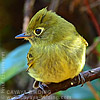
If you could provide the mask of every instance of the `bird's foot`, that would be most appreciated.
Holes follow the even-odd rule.
[[[48,86],[44,83],[43,82],[39,82],[39,87],[43,90],[45,94],[50,94],[51,92]]]
[[[37,81],[35,80],[33,84],[33,88],[35,88],[35,89],[39,87],[39,81]]]
[[[84,85],[85,81],[85,80],[84,76],[80,73],[78,76],[78,85],[81,81],[82,84],[81,87]]]

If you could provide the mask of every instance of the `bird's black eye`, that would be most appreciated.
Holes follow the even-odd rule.
[[[34,30],[34,34],[37,36],[40,36],[44,29],[43,27],[39,27]]]
[[[38,36],[41,32],[41,29],[36,29],[35,32]]]

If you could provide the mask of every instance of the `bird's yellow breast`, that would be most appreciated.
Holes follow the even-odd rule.
[[[78,38],[72,41],[74,42],[68,43],[68,41],[64,40],[64,41],[60,43],[56,43],[51,45],[44,46],[38,45],[39,46],[35,45],[34,46],[33,48],[32,46],[30,50],[34,53],[32,53],[33,55],[31,62],[32,61],[33,61],[33,65],[29,69],[29,74],[38,81],[45,82],[53,82],[57,83],[67,79],[70,78],[72,78],[79,74],[83,68],[85,63],[85,56],[86,46],[82,41],[80,38]],[[28,52],[30,53],[30,51]],[[39,47],[40,46],[42,47]]]

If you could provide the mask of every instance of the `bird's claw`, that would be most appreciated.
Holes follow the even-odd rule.
[[[84,76],[80,73],[78,76],[78,84],[81,83],[82,83],[81,87],[84,85],[85,81],[85,80]]]
[[[51,92],[49,88],[45,83],[39,82],[39,86],[44,92],[44,94],[49,94]]]

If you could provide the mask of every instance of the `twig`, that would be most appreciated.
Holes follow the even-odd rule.
[[[92,8],[96,7],[100,5],[100,0],[98,0],[90,4],[90,8]],[[87,7],[83,6],[82,8],[81,6],[81,11],[84,11],[82,12],[87,11]]]
[[[87,50],[86,54],[87,58],[90,54],[95,52],[96,51],[98,53],[95,49],[96,49],[96,47],[100,41],[100,39],[99,39],[91,45]],[[99,97],[97,93],[96,94],[96,90],[95,90],[90,82],[87,82],[87,85],[90,89],[94,96],[95,96],[96,100],[100,100],[97,98]]]
[[[94,51],[96,47],[100,42],[100,37],[98,37],[98,40],[94,42],[93,43],[92,45],[87,48],[86,56],[88,56]]]
[[[96,100],[100,100],[99,96],[94,88],[90,82],[87,82],[87,84],[93,94],[96,99]]]
[[[48,10],[51,10],[56,12],[58,8],[60,0],[51,0],[50,6],[49,6]]]
[[[15,99],[19,100],[28,99],[26,100],[34,99],[35,100],[40,99],[44,97],[59,91],[63,90],[67,90],[69,88],[77,86],[83,83],[82,82],[81,79],[79,83],[79,78],[77,75],[75,78],[66,80],[62,82],[58,83],[52,83],[48,85],[49,89],[49,92],[45,92],[47,93],[45,95],[44,91],[39,88],[36,89],[23,94],[17,96],[11,99],[8,100],[17,100]],[[100,67],[93,69],[87,71],[81,72],[81,75],[85,78],[85,82],[94,80],[98,78],[100,78]]]
[[[99,55],[97,51],[96,50],[97,45],[100,43],[100,37],[98,37],[98,38],[95,42],[94,41],[92,45],[87,48],[86,56],[88,57],[91,53],[96,53],[98,55]],[[96,91],[93,87],[91,83],[89,82],[87,82],[87,85],[90,89],[96,99],[96,100],[100,100],[100,99]],[[95,51],[96,51],[97,52],[95,52]]]
[[[23,29],[22,31],[25,32],[29,22],[32,11],[33,6],[35,2],[35,0],[26,0],[24,7],[24,16]]]
[[[93,22],[99,36],[100,36],[100,27],[92,11],[88,2],[88,0],[84,0],[84,2],[87,8],[87,11],[90,16],[92,20],[92,22]]]
[[[69,6],[69,9],[72,14],[74,12],[74,8],[79,5],[81,1],[79,0],[72,0]]]

